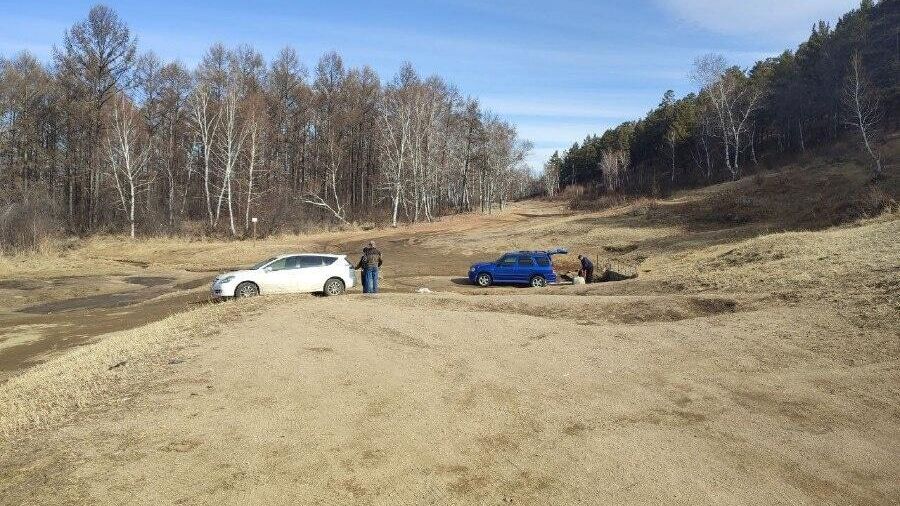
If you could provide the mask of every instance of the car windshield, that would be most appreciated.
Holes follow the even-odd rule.
[[[250,270],[256,270],[261,268],[271,262],[275,260],[276,260],[277,257],[272,257],[265,260],[254,265],[254,266],[250,267]]]

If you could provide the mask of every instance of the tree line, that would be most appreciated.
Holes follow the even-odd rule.
[[[678,99],[671,89],[664,94],[659,105],[640,120],[625,122],[599,135],[590,136],[562,153],[555,153],[545,165],[544,190],[551,194],[568,185],[591,186],[597,193],[658,195],[683,187],[709,184],[740,178],[748,166],[754,167],[784,153],[799,153],[845,136],[857,139],[871,166],[873,179],[877,180],[883,171],[879,145],[884,133],[897,130],[900,113],[900,0],[862,1],[860,6],[841,17],[834,27],[823,21],[813,26],[811,36],[795,50],[759,61],[748,70],[729,65],[723,55],[711,54],[696,58],[690,76],[700,91]]]
[[[127,230],[130,235],[170,232],[198,222],[208,232],[239,236],[248,234],[252,218],[259,218],[262,233],[305,226],[313,222],[427,221],[441,214],[476,210],[485,212],[533,191],[535,184],[524,162],[532,145],[518,137],[515,126],[482,109],[478,103],[438,76],[422,77],[407,63],[385,84],[371,67],[347,68],[337,52],[323,55],[310,72],[290,46],[280,51],[270,63],[250,45],[230,48],[214,43],[193,70],[178,62],[164,62],[151,52],[141,53],[127,24],[111,9],[99,4],[66,32],[47,65],[25,51],[0,63],[0,227],[22,231],[47,221],[76,233]]]

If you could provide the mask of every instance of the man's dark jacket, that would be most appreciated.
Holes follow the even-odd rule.
[[[382,257],[380,252],[377,248],[371,247],[367,247],[363,249],[363,253],[357,266],[358,269],[368,269],[381,267],[382,263]]]
[[[592,262],[585,256],[584,255],[581,259],[581,266],[584,271],[593,271],[594,266]]]

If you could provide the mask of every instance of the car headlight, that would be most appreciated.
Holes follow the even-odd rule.
[[[236,277],[234,276],[227,276],[219,280],[219,283],[223,284],[227,283],[231,281]]]
[[[475,267],[474,266],[470,268],[470,272],[474,272],[475,271]]]

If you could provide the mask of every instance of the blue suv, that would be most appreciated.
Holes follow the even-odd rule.
[[[556,254],[564,254],[568,252],[564,249],[557,249],[548,251],[520,251],[506,253],[494,262],[477,263],[471,266],[468,275],[470,281],[481,287],[485,287],[495,284],[519,284],[539,287],[558,281],[552,266],[551,257]]]

